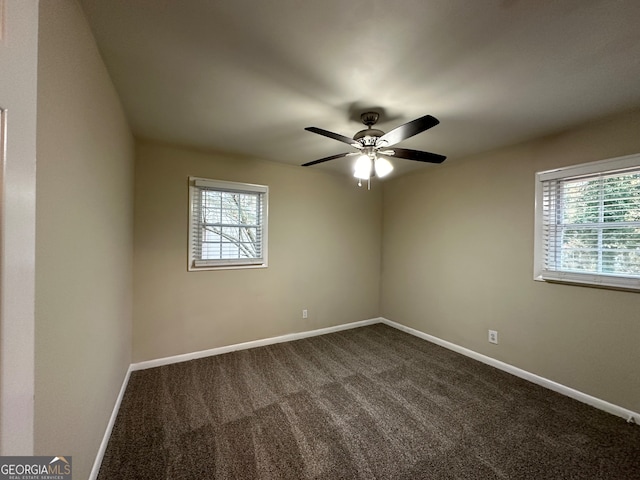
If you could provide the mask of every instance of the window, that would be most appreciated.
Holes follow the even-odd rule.
[[[268,190],[267,186],[212,180],[189,177],[190,191],[189,270],[261,267],[267,267],[267,220]]]
[[[586,284],[607,287],[640,290],[640,155],[628,156],[543,172],[536,173],[536,208],[535,257],[534,276],[536,280]]]

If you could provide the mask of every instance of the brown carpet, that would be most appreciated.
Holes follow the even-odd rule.
[[[640,428],[618,418],[382,324],[135,372],[130,379],[100,471],[99,480],[186,479],[390,479],[399,480],[428,479],[640,479]]]

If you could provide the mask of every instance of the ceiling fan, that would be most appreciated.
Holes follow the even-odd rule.
[[[367,128],[358,132],[351,138],[315,127],[308,127],[304,130],[337,140],[350,145],[360,151],[334,155],[305,163],[305,167],[348,156],[360,155],[355,164],[354,176],[359,179],[358,185],[362,186],[362,180],[370,181],[372,176],[384,177],[394,169],[391,163],[384,157],[389,156],[416,161],[441,164],[446,158],[445,156],[429,152],[400,148],[388,148],[402,141],[437,125],[439,121],[431,115],[426,115],[398,127],[386,133],[373,127],[379,119],[379,114],[375,112],[366,112],[361,114],[361,121]]]

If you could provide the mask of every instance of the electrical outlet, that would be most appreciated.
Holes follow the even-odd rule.
[[[308,317],[308,311],[307,309],[303,309],[302,312],[302,317],[303,319],[307,319]]]
[[[494,330],[488,330],[488,339],[489,343],[498,344],[498,332]]]

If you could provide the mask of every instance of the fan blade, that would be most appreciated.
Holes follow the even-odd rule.
[[[446,158],[446,156],[428,152],[409,149],[399,148],[391,148],[390,150],[394,152],[394,157],[417,161],[423,162],[436,163],[442,163]]]
[[[399,143],[399,142],[431,128],[439,124],[439,120],[430,115],[426,115],[417,119],[402,125],[381,136],[378,140],[377,145],[382,146],[390,146]]]
[[[348,137],[335,133],[315,127],[308,127],[304,130],[314,133],[328,137],[348,144],[353,146],[357,148],[361,146],[357,141],[352,138]]]
[[[335,155],[331,156],[320,159],[303,164],[302,166],[310,166],[332,160],[350,155],[349,153],[342,153]]]

